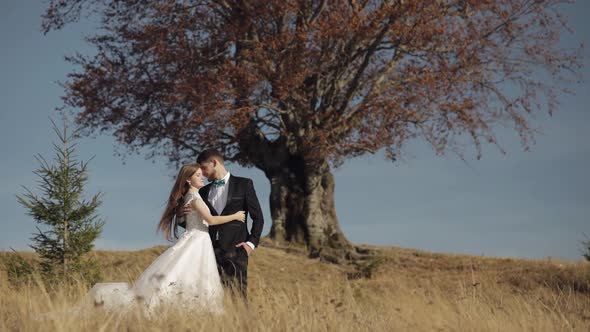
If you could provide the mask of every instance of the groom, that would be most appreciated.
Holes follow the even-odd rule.
[[[200,165],[203,174],[211,182],[200,189],[199,193],[209,208],[213,216],[220,215],[229,215],[242,210],[249,214],[252,220],[252,226],[249,234],[247,227],[247,223],[236,220],[223,224],[209,226],[209,232],[213,245],[219,272],[224,285],[231,287],[237,287],[246,300],[247,284],[247,272],[248,258],[259,243],[263,227],[263,215],[251,179],[239,177],[230,174],[225,168],[223,156],[216,149],[208,149],[199,154],[197,161]],[[191,207],[187,206],[179,214],[183,215],[191,211]],[[185,228],[184,222],[178,225]]]

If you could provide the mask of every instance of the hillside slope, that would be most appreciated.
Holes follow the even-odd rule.
[[[87,291],[83,286],[62,288],[55,292],[48,292],[35,284],[17,288],[9,286],[5,271],[0,273],[0,330],[55,330],[76,331],[81,329],[130,330],[241,330],[355,331],[396,330],[453,331],[457,330],[506,331],[590,331],[590,264],[514,259],[484,258],[476,256],[439,254],[401,248],[364,246],[374,253],[358,271],[371,274],[371,278],[350,278],[357,275],[352,269],[307,258],[300,248],[282,248],[265,239],[250,260],[249,275],[249,304],[248,308],[226,296],[227,315],[214,317],[172,308],[156,321],[147,321],[136,315],[114,316],[97,311],[86,317],[64,314],[64,310],[69,307]],[[101,263],[105,281],[133,281],[166,247],[154,247],[137,251],[96,251],[92,253]],[[8,256],[15,253],[0,253],[0,270]],[[47,313],[45,321],[37,321],[33,319],[39,313]],[[18,253],[28,259],[34,259],[33,253]]]

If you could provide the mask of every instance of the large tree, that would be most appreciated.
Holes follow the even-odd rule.
[[[458,149],[463,134],[473,143],[479,158],[482,142],[497,145],[493,128],[499,124],[513,126],[527,149],[535,131],[530,123],[534,113],[554,110],[564,82],[574,77],[580,66],[577,50],[559,49],[560,34],[568,29],[560,11],[566,0],[425,0],[367,1],[237,0],[51,0],[43,19],[43,31],[58,29],[86,14],[99,18],[100,29],[86,40],[97,48],[95,55],[73,55],[67,59],[79,67],[65,83],[64,107],[77,109],[77,123],[88,131],[109,132],[130,149],[148,148],[150,158],[161,154],[174,163],[192,160],[202,148],[217,147],[232,162],[261,169],[270,181],[271,236],[278,240],[306,243],[311,249],[349,247],[339,227],[334,206],[334,182],[331,169],[347,159],[384,149],[388,159],[395,160],[408,138],[426,139],[437,153]]]

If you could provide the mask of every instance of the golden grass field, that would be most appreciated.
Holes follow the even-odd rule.
[[[137,313],[122,315],[104,313],[98,309],[87,317],[63,313],[87,292],[83,285],[62,287],[49,293],[38,282],[16,288],[9,285],[5,270],[0,273],[0,331],[310,331],[590,331],[590,262],[575,263],[550,260],[532,260],[489,258],[474,256],[438,254],[403,248],[363,246],[374,250],[374,256],[382,262],[375,270],[372,278],[348,279],[349,268],[307,258],[300,249],[279,247],[266,239],[249,260],[249,307],[225,295],[226,315],[212,316],[175,308],[166,309],[157,320],[147,320]],[[91,254],[100,259],[105,281],[133,281],[165,247],[155,247],[138,251],[96,251]],[[0,252],[0,268],[4,259],[15,253]],[[45,314],[45,320],[34,320],[39,313]],[[19,253],[32,259],[34,253]]]

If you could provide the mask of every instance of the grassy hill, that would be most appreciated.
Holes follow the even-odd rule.
[[[265,239],[250,260],[249,273],[249,303],[248,308],[226,295],[226,314],[220,317],[205,315],[176,308],[167,309],[158,320],[148,321],[137,315],[111,315],[97,311],[86,317],[64,313],[65,309],[72,306],[87,290],[81,285],[63,288],[50,293],[36,283],[17,288],[9,286],[5,270],[0,271],[0,331],[22,330],[67,331],[92,330],[165,331],[169,330],[246,331],[387,331],[590,331],[590,264],[583,262],[576,263],[547,260],[540,261],[516,259],[486,258],[475,256],[439,254],[401,248],[365,246],[374,253],[367,263],[355,271],[372,274],[370,278],[350,278],[360,274],[348,267],[331,264],[307,258],[301,249],[280,247]],[[155,247],[137,251],[96,251],[91,254],[100,260],[106,281],[133,281],[166,247]],[[7,258],[15,253],[1,252],[0,269]],[[38,321],[33,318],[40,313],[46,313],[46,319]],[[33,253],[18,253],[28,259],[34,259]]]

